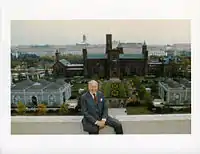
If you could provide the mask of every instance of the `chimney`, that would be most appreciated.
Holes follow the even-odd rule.
[[[106,53],[110,50],[112,50],[112,34],[106,34]]]

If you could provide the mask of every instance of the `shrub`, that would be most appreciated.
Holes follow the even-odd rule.
[[[152,104],[152,98],[150,93],[146,92],[144,95],[144,97],[145,105],[150,106],[148,105]]]
[[[40,115],[45,115],[47,111],[46,105],[44,104],[39,104],[38,107],[37,113]]]
[[[140,103],[136,96],[134,94],[132,97],[128,98],[126,106],[128,107],[135,106],[139,106],[140,104]]]
[[[17,105],[17,110],[18,114],[23,115],[26,113],[26,106],[21,102],[20,101]]]
[[[62,115],[64,115],[69,113],[68,104],[63,104],[60,106],[59,113]]]
[[[141,84],[140,81],[139,77],[135,76],[131,81],[132,81],[132,86],[136,86],[134,87],[139,88],[140,84]]]
[[[141,84],[139,91],[139,98],[142,99],[143,99],[146,92],[146,90],[144,86],[142,85]]]
[[[111,96],[115,97],[119,97],[119,91],[117,90],[112,90],[111,92]]]

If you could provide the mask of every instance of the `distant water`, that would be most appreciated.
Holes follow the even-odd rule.
[[[39,56],[54,56],[57,49],[58,49],[61,54],[67,54],[82,55],[82,46],[76,46],[73,45],[69,46],[59,46],[43,47],[39,47],[21,46],[17,47],[17,49],[13,47],[12,50],[12,52],[30,53],[34,53],[38,55]],[[149,55],[163,55],[166,53],[162,50],[164,50],[164,46],[148,46]],[[100,45],[96,46],[88,46],[87,49],[88,53],[105,53],[105,45]],[[124,49],[124,53],[133,53],[131,54],[137,53],[141,53],[143,48],[135,46],[133,47],[125,47]]]

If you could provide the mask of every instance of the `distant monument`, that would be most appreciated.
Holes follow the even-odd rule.
[[[86,47],[90,44],[87,43],[87,39],[85,33],[83,36],[82,42],[78,43],[75,44],[77,45]]]

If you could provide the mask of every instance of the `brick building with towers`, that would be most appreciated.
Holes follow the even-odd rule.
[[[148,52],[146,43],[144,42],[140,53],[126,53],[126,49],[123,48],[120,44],[120,42],[114,49],[112,46],[112,35],[107,33],[106,38],[106,45],[105,52],[100,54],[92,53],[87,52],[86,48],[83,49],[84,69],[84,75],[88,76],[92,76],[96,74],[101,77],[108,78],[106,79],[114,78],[118,78],[129,75],[140,75],[138,76],[146,75],[148,72]]]
[[[72,65],[65,60],[59,60],[58,56],[59,54],[57,50],[56,55],[56,62],[53,67],[54,72],[57,72],[58,74],[62,74],[67,77],[72,76],[73,76],[74,72],[79,71],[80,75],[84,75],[86,77],[91,77],[95,75],[98,75],[99,77],[108,79],[113,78],[118,78],[129,75],[135,75],[142,76],[147,74],[148,72],[148,53],[147,46],[145,42],[144,43],[138,50],[142,50],[136,53],[134,52],[131,53],[131,48],[127,48],[122,46],[123,45],[119,43],[115,48],[112,44],[113,43],[111,34],[106,34],[106,43],[104,50],[99,53],[89,51],[93,50],[88,47],[83,47],[82,51],[83,57],[83,64]],[[126,51],[129,50],[129,52]]]

